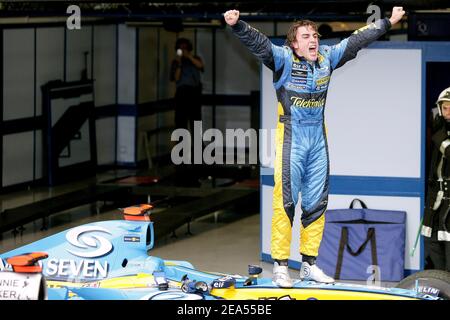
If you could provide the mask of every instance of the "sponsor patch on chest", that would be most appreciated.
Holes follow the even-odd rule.
[[[316,80],[315,87],[316,90],[320,90],[325,89],[329,86],[328,85],[330,78],[329,76],[325,76],[325,77],[320,78]]]
[[[300,70],[292,70],[291,74],[293,78],[294,77],[307,78],[308,73],[306,72],[308,71]]]
[[[308,75],[308,71],[302,68],[301,69],[302,65],[301,64],[294,62],[293,65],[291,72],[291,81],[296,84],[306,84],[307,82]],[[295,66],[297,67],[294,68],[294,65]]]
[[[325,77],[320,78],[316,80],[316,84],[317,86],[321,86],[327,84],[328,84],[330,78],[329,76],[325,76]]]
[[[317,76],[320,78],[325,77],[330,75],[329,67],[327,66],[324,67],[316,69]]]
[[[323,107],[325,103],[325,99],[324,98],[316,99],[305,99],[300,97],[292,96],[290,99],[292,103],[292,106],[303,108],[316,108]]]
[[[289,83],[286,85],[288,89],[295,90],[307,90],[307,86],[305,85],[298,85],[293,83]]]
[[[293,62],[292,65],[292,70],[302,70],[307,71],[308,69],[307,65],[303,63],[297,62]]]

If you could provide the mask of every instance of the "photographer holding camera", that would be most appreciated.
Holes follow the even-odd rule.
[[[200,57],[192,54],[193,48],[191,41],[185,38],[179,38],[176,42],[175,47],[176,53],[176,57],[172,62],[170,74],[170,80],[176,82],[175,107],[175,122],[176,128],[184,128],[190,131],[192,138],[194,134],[194,121],[201,121],[201,102],[202,88],[200,72],[203,72],[204,65]],[[193,168],[186,167],[183,164],[183,168],[179,168],[182,174],[176,174],[181,178],[180,182],[183,184],[198,184],[195,177]],[[191,159],[193,159],[193,149],[191,152]]]

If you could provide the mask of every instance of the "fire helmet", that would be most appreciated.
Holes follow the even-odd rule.
[[[450,103],[450,87],[445,89],[444,89],[440,94],[437,101],[436,102],[437,108],[438,106],[439,115],[442,116],[442,114],[441,103],[445,101],[449,101]]]

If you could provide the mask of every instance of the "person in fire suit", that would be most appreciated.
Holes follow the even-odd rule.
[[[431,163],[429,175],[427,201],[421,233],[424,237],[425,250],[432,264],[434,269],[450,271],[450,221],[449,217],[450,205],[450,144],[450,87],[441,92],[436,103],[438,110],[438,114],[433,122],[432,129]]]
[[[300,279],[332,284],[334,279],[326,275],[315,263],[323,233],[325,219],[324,214],[328,201],[328,185],[329,167],[328,152],[324,119],[324,108],[331,73],[355,57],[358,51],[385,34],[390,27],[401,19],[405,12],[402,7],[394,7],[391,18],[379,20],[356,31],[350,36],[334,46],[320,45],[317,26],[313,21],[303,20],[294,22],[289,29],[285,46],[276,46],[264,35],[239,18],[239,10],[230,10],[224,13],[225,22],[231,27],[232,31],[245,46],[266,66],[273,72],[273,83],[277,94],[279,120],[277,124],[276,155],[274,178],[272,229],[271,242],[271,255],[274,262],[273,283],[281,287],[292,287],[293,283],[288,272],[288,262],[294,213],[300,191],[302,196],[301,206],[302,210],[300,242],[300,253],[302,257],[302,265],[300,271]]]

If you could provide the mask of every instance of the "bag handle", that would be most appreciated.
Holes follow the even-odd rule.
[[[349,253],[353,256],[358,256],[363,252],[369,241],[371,242],[371,256],[373,265],[378,265],[376,243],[376,239],[375,228],[369,228],[368,230],[366,239],[356,252],[354,252],[348,243],[348,227],[343,227],[341,232],[341,236],[336,267],[335,274],[335,279],[339,279],[341,274],[344,252],[345,247]]]
[[[349,207],[351,209],[353,209],[355,201],[358,201],[363,209],[367,209],[367,205],[361,200],[357,198],[353,199]]]
[[[347,250],[351,255],[355,257],[361,254],[364,250],[366,246],[369,241],[374,242],[371,240],[375,239],[375,229],[373,228],[369,228],[368,230],[366,239],[356,252],[354,252],[348,243],[348,239],[347,237],[347,242],[346,244]],[[348,229],[347,232],[348,234]]]

